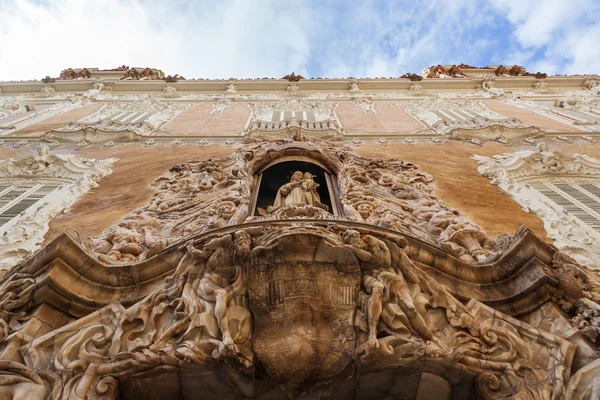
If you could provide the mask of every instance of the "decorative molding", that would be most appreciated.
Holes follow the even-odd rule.
[[[140,141],[143,136],[131,129],[131,126],[120,124],[109,120],[105,120],[100,123],[90,125],[74,123],[70,124],[64,129],[72,129],[79,128],[76,130],[69,130],[65,131],[59,130],[52,130],[44,134],[41,138],[43,141],[54,144],[61,143],[75,143],[75,149],[81,149],[86,148],[98,143],[103,143],[108,141],[117,142],[127,142]]]
[[[303,137],[309,140],[313,140],[317,139],[324,140],[341,140],[343,136],[343,132],[334,118],[327,121],[315,122],[310,122],[303,120],[298,121],[294,117],[290,120],[275,122],[254,121],[252,125],[246,133],[246,137],[257,139],[272,140],[299,137]]]
[[[0,119],[2,119],[11,116],[22,114],[27,111],[24,105],[17,98],[11,97],[0,97]]]
[[[491,119],[484,117],[476,117],[470,120],[455,122],[440,121],[433,126],[437,132],[442,133],[450,139],[459,140],[469,140],[476,138],[482,142],[495,141],[504,144],[509,144],[509,140],[521,138],[537,138],[543,136],[545,133],[536,127],[523,125],[517,118],[508,118],[500,120]]]
[[[540,193],[530,185],[534,183],[551,182],[566,182],[591,179],[596,182],[600,182],[600,161],[589,156],[578,154],[567,156],[555,151],[550,151],[544,142],[539,142],[537,146],[537,151],[523,151],[490,157],[476,155],[472,157],[479,163],[478,171],[490,180],[492,184],[497,185],[524,207],[525,211],[537,213],[542,220],[549,237],[560,250],[576,259],[580,263],[592,269],[600,270],[600,234],[570,215],[565,214]]]
[[[40,92],[41,96],[42,97],[46,98],[55,96],[56,94],[55,88],[52,86],[47,84],[42,88]]]
[[[231,107],[232,103],[232,101],[228,99],[220,99],[213,103],[212,104],[212,109],[210,113],[210,115],[216,115],[220,114],[225,110]]]
[[[77,199],[92,188],[97,187],[100,180],[111,173],[111,166],[118,159],[112,158],[101,160],[96,160],[78,157],[71,155],[51,155],[47,146],[40,144],[37,149],[38,155],[18,160],[12,159],[0,161],[0,180],[10,182],[21,180],[26,180],[34,182],[53,181],[60,185],[57,189],[18,216],[0,228],[0,271],[4,271],[31,255],[41,246],[50,221],[61,212],[66,212]]]

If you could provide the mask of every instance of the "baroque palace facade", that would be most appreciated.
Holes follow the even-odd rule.
[[[436,66],[395,79],[306,79],[293,73],[281,79],[188,80],[151,68],[69,69],[40,81],[0,82],[0,399],[419,399],[600,399],[600,77],[529,74],[521,67]]]

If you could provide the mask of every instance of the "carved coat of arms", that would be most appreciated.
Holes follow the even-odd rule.
[[[249,259],[246,271],[249,305],[255,320],[253,350],[271,377],[277,380],[297,382],[332,377],[344,370],[354,354],[356,336],[353,323],[357,295],[360,287],[360,268],[354,255],[346,249],[336,246],[326,238],[310,234],[295,234],[281,238],[266,246],[269,250],[259,252]]]

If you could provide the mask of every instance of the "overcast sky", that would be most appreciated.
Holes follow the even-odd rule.
[[[122,65],[159,68],[168,74],[179,74],[189,78],[222,78],[281,77],[293,71],[306,77],[396,77],[408,72],[420,72],[431,65],[464,63],[479,66],[493,64],[524,65],[530,73],[539,71],[551,74],[579,74],[600,73],[600,0],[429,0],[417,5],[417,1],[234,0],[230,1],[140,0],[0,0],[0,81],[38,79],[47,75],[56,76],[67,67],[113,68]]]

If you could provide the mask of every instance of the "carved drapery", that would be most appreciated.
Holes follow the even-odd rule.
[[[18,181],[22,183],[41,184],[48,182],[58,187],[52,193],[35,204],[35,209],[29,208],[15,218],[14,222],[0,228],[3,233],[0,239],[0,269],[2,273],[38,249],[48,228],[48,224],[53,217],[67,209],[83,194],[97,186],[99,181],[112,172],[110,167],[117,159],[95,160],[82,158],[73,156],[51,155],[46,145],[40,144],[38,148],[38,155],[18,160],[11,159],[0,162],[0,180],[9,183]]]
[[[478,171],[510,195],[528,211],[534,212],[539,215],[549,236],[560,250],[568,254],[587,267],[600,270],[600,234],[573,216],[564,213],[561,207],[550,201],[535,188],[536,183],[600,182],[600,161],[585,155],[576,154],[571,156],[567,156],[555,151],[550,151],[545,143],[539,143],[537,151],[525,151],[491,157],[475,156],[474,159],[480,164]]]

